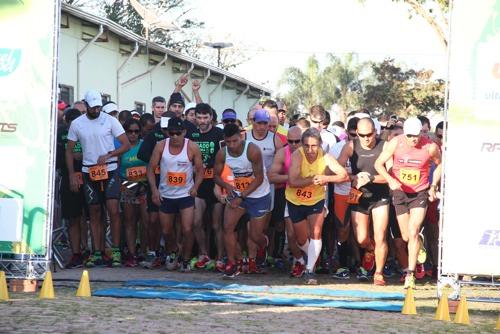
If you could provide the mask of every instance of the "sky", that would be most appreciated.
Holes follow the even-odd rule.
[[[248,52],[252,56],[250,60],[231,71],[240,76],[279,92],[277,84],[285,68],[292,67],[305,68],[307,58],[314,53],[321,62],[328,52],[340,56],[350,52],[357,52],[361,60],[381,60],[388,56],[415,69],[425,68],[434,70],[436,78],[446,78],[446,52],[434,32],[423,19],[417,16],[410,19],[408,9],[403,3],[386,0],[366,0],[363,4],[356,0],[310,0],[306,1],[288,0],[187,0],[188,6],[194,9],[189,13],[206,24],[203,39],[219,42],[230,42]]]

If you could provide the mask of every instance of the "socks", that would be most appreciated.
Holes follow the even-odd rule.
[[[317,239],[311,239],[310,241],[307,255],[308,255],[307,267],[307,271],[312,272],[314,269],[315,264],[321,252],[322,246],[322,241],[321,239],[315,240]]]
[[[302,245],[297,244],[300,249],[307,255],[308,255],[308,253],[310,243],[308,238],[307,241]]]

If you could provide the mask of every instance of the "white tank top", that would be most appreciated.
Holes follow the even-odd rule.
[[[256,139],[253,135],[253,131],[249,130],[247,134],[247,141],[256,144],[260,149],[262,154],[264,165],[267,171],[271,169],[272,164],[276,151],[274,139],[275,134],[268,130],[266,137],[260,140]]]
[[[182,151],[176,155],[171,155],[169,148],[169,138],[167,138],[160,162],[160,181],[159,190],[161,197],[174,199],[177,198],[181,198],[189,196],[189,191],[194,184],[193,179],[193,164],[188,155],[188,146],[189,140],[185,139]]]
[[[255,178],[252,167],[252,163],[249,161],[247,153],[249,142],[245,140],[244,145],[244,149],[241,155],[237,157],[234,157],[229,154],[227,146],[225,150],[226,159],[225,157],[226,163],[232,171],[235,179],[234,178],[235,187],[240,191],[245,190],[249,183]],[[266,196],[270,191],[270,186],[268,180],[265,165],[263,168],[264,177],[263,181],[259,187],[250,194],[249,193],[248,198],[260,198]]]

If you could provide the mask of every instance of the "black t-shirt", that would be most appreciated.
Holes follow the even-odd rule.
[[[205,168],[213,168],[215,161],[215,157],[220,148],[220,143],[223,139],[223,132],[220,128],[212,127],[212,129],[206,133],[202,133],[198,130],[192,133],[191,138],[193,141],[197,143],[199,147],[202,154],[203,164]]]
[[[67,167],[66,163],[65,154],[66,149],[68,140],[67,137],[69,129],[65,124],[59,126],[57,130],[57,134],[56,143],[57,143],[56,150],[56,168],[61,170],[65,173],[67,173]],[[75,172],[80,171],[82,166],[82,161],[74,159],[73,163]],[[82,149],[81,145],[79,141],[77,141],[74,146],[73,153],[82,153]]]

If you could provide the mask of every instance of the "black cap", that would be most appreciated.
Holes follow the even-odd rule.
[[[181,94],[177,92],[173,92],[175,93],[172,93],[169,100],[168,107],[173,104],[176,103],[180,104],[184,107],[185,107],[185,103],[183,98]]]
[[[174,118],[169,119],[167,129],[167,131],[174,130],[184,130],[184,126],[183,121],[181,118],[177,117],[172,117]]]

